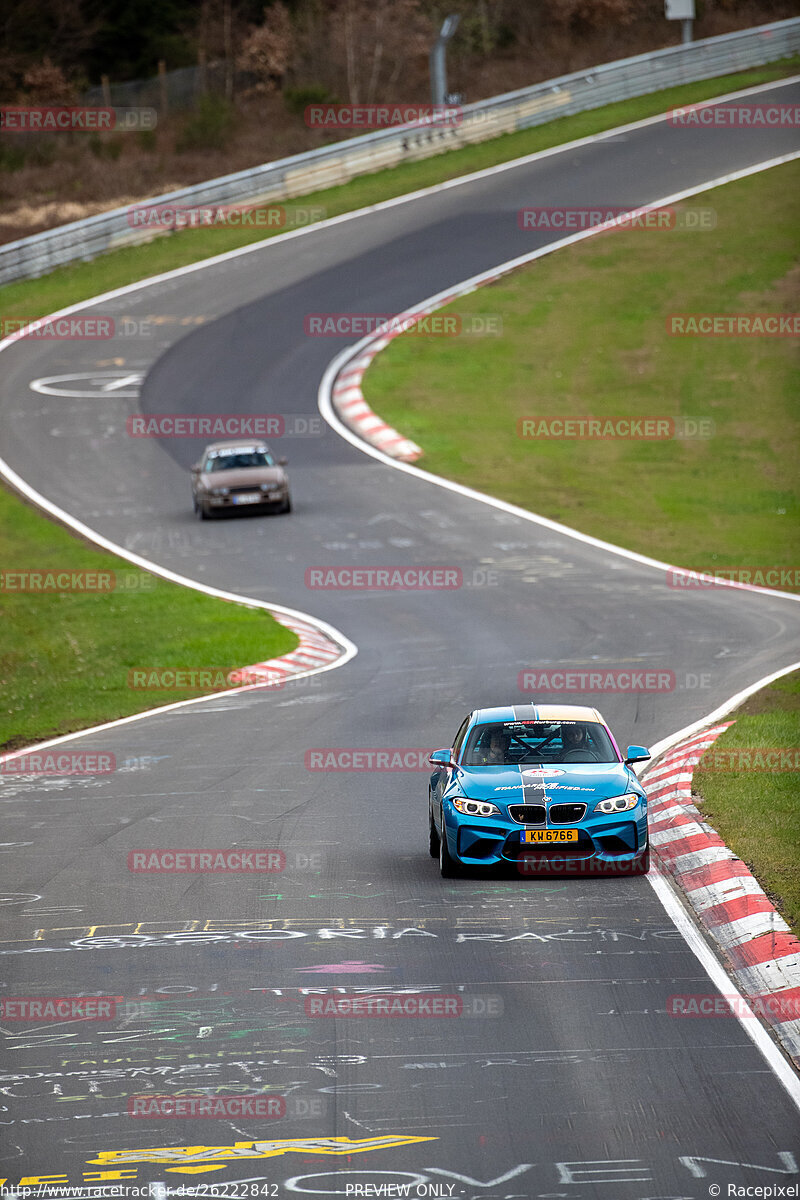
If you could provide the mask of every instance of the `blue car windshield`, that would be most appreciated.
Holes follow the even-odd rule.
[[[495,722],[476,725],[470,733],[462,761],[463,765],[473,767],[485,766],[550,763],[614,763],[619,761],[612,742],[604,726],[596,722],[570,721],[549,722]]]

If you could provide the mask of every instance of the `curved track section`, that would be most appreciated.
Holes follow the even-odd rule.
[[[275,694],[229,697],[83,737],[82,747],[114,752],[123,770],[86,779],[3,779],[8,917],[2,946],[17,995],[96,993],[126,998],[115,1021],[4,1026],[16,1077],[6,1093],[4,1176],[53,1175],[96,1187],[99,1176],[177,1186],[251,1180],[285,1194],[342,1194],[357,1184],[426,1186],[429,1195],[699,1200],[718,1186],[797,1181],[798,1118],[793,1100],[738,1022],[673,1020],[666,1014],[668,996],[715,989],[645,879],[440,879],[425,849],[425,770],[317,771],[314,750],[369,747],[424,750],[447,739],[469,707],[508,701],[523,665],[606,663],[673,670],[677,688],[661,695],[607,695],[601,706],[621,742],[655,743],[799,655],[800,615],[792,599],[738,591],[691,594],[668,589],[661,573],[374,461],[327,430],[286,443],[297,509],[291,519],[192,524],[186,474],[194,445],[127,439],[124,419],[135,412],[277,413],[312,420],[319,383],[336,347],[302,332],[309,312],[393,312],[534,248],[514,216],[523,204],[618,203],[631,207],[797,149],[797,130],[686,132],[653,122],[511,167],[95,302],[96,312],[161,319],[154,336],[106,345],[21,343],[4,350],[2,454],[35,489],[120,546],[213,586],[314,612],[358,643],[359,654],[344,667]],[[472,1019],[351,1019],[315,1014],[304,992],[342,996],[365,986],[472,998]],[[279,848],[287,860],[281,875],[150,874],[128,870],[128,854],[143,847]],[[171,1120],[127,1116],[131,1094],[189,1091],[285,1096],[285,1116]],[[307,587],[308,568],[330,566],[456,567],[463,586],[445,591],[324,591]],[[764,90],[759,98],[797,102],[798,83]],[[205,328],[185,337],[185,323],[202,318]]]

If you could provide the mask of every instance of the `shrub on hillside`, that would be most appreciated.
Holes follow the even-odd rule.
[[[201,98],[195,111],[184,121],[176,139],[176,153],[200,150],[221,150],[225,148],[234,124],[235,111],[231,103],[219,95],[209,94]]]

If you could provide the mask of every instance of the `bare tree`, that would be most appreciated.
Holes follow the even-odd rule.
[[[74,86],[68,81],[61,67],[54,64],[49,58],[45,57],[43,61],[28,68],[23,75],[23,86],[26,95],[32,102],[42,104],[67,105],[75,103],[76,93]]]
[[[265,9],[261,25],[251,31],[244,42],[237,61],[239,68],[253,74],[258,79],[254,91],[275,91],[281,87],[291,60],[294,42],[290,13],[281,0]]]
[[[423,10],[420,0],[343,0],[331,10],[329,18],[330,40],[334,60],[344,61],[348,98],[351,103],[371,103],[380,98],[385,99],[392,91],[412,60],[425,60],[433,33],[432,21]]]

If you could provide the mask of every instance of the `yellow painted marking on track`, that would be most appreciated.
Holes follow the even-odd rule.
[[[100,1151],[97,1158],[86,1160],[98,1164],[143,1162],[172,1163],[211,1163],[215,1160],[265,1158],[292,1152],[331,1155],[345,1155],[430,1141],[439,1138],[424,1136],[387,1135],[368,1139],[351,1140],[346,1137],[320,1138],[301,1138],[246,1142],[238,1142],[231,1146],[208,1146],[168,1147],[134,1150]]]

